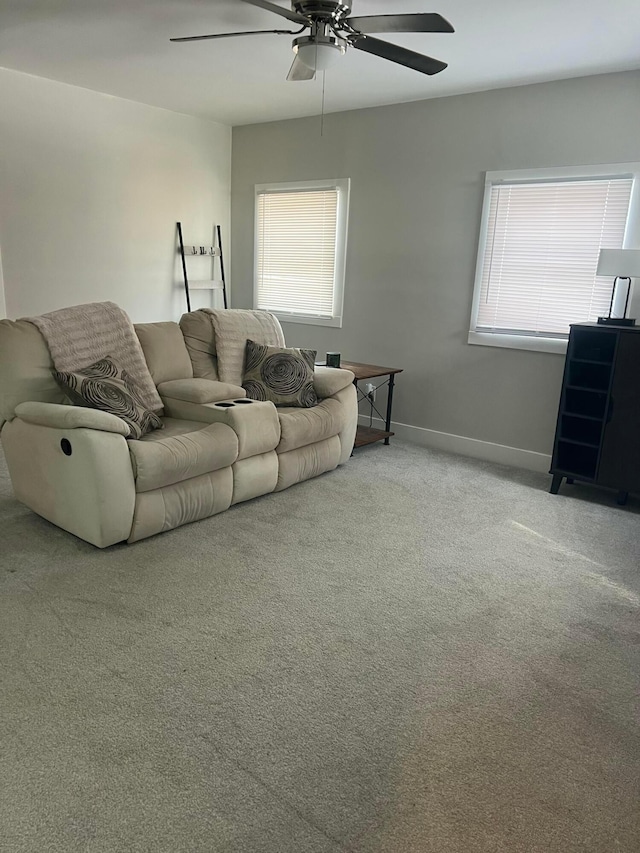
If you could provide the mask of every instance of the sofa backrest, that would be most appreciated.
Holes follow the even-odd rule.
[[[25,320],[0,320],[0,424],[15,417],[15,408],[19,403],[31,401],[59,403],[67,402],[66,394],[59,387],[52,374],[53,364],[47,344],[36,326]]]
[[[192,378],[194,374],[191,362],[180,326],[174,322],[157,322],[155,323],[135,324],[134,328],[141,345],[147,365],[156,386],[163,382],[172,380]]]
[[[242,379],[246,340],[251,339],[258,343],[274,346],[285,346],[283,330],[275,314],[261,310],[235,309],[210,309],[204,308],[184,314],[179,323],[192,364],[194,377],[221,381],[240,386]]]
[[[0,320],[0,426],[15,417],[15,408],[19,403],[32,401],[58,403],[69,403],[68,398],[53,377],[53,362],[46,341],[36,326],[27,320],[20,319],[16,321]],[[193,371],[189,355],[179,325],[174,322],[141,324],[135,327],[146,361],[155,384],[173,379],[193,378]]]
[[[183,314],[180,320],[180,326],[191,361],[194,377],[218,381],[219,377],[218,373],[215,335],[211,315],[205,308]]]

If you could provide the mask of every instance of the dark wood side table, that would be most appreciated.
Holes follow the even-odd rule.
[[[402,368],[392,368],[362,363],[353,363],[342,361],[339,367],[353,371],[355,377],[354,384],[358,393],[358,401],[366,400],[382,419],[381,413],[375,407],[372,400],[358,388],[359,381],[387,376],[386,380],[376,387],[376,389],[388,385],[387,401],[384,430],[358,425],[354,447],[357,448],[383,439],[385,445],[389,445],[389,439],[395,433],[390,432],[395,374],[402,372]]]

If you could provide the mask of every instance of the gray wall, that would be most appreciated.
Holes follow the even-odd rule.
[[[466,344],[470,313],[485,170],[492,170],[631,161],[640,159],[640,72],[627,72],[328,115],[321,136],[319,118],[238,127],[233,130],[232,161],[233,307],[251,307],[253,266],[253,187],[256,183],[350,176],[352,183],[344,317],[342,330],[286,323],[285,332],[288,344],[342,352],[344,358],[405,368],[398,380],[394,421],[543,453],[551,451],[563,362],[563,356]]]

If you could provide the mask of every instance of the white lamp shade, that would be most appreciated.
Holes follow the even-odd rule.
[[[601,249],[600,251],[596,275],[601,276],[634,277],[640,277],[640,249]]]
[[[345,52],[344,47],[338,44],[320,43],[310,42],[297,45],[297,54],[299,59],[309,68],[315,70],[323,71],[334,65],[337,61]]]

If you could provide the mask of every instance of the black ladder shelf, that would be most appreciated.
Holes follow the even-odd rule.
[[[222,290],[224,308],[228,308],[227,299],[224,260],[220,225],[215,226],[214,233],[214,245],[197,246],[184,244],[181,222],[177,222],[178,244],[178,252],[181,257],[184,285],[187,307],[187,311],[191,311],[190,290]],[[189,280],[187,268],[187,258],[194,257],[210,257],[212,261],[212,277],[208,279]],[[214,274],[214,263],[216,258],[219,258],[220,272],[220,279],[215,279]]]

